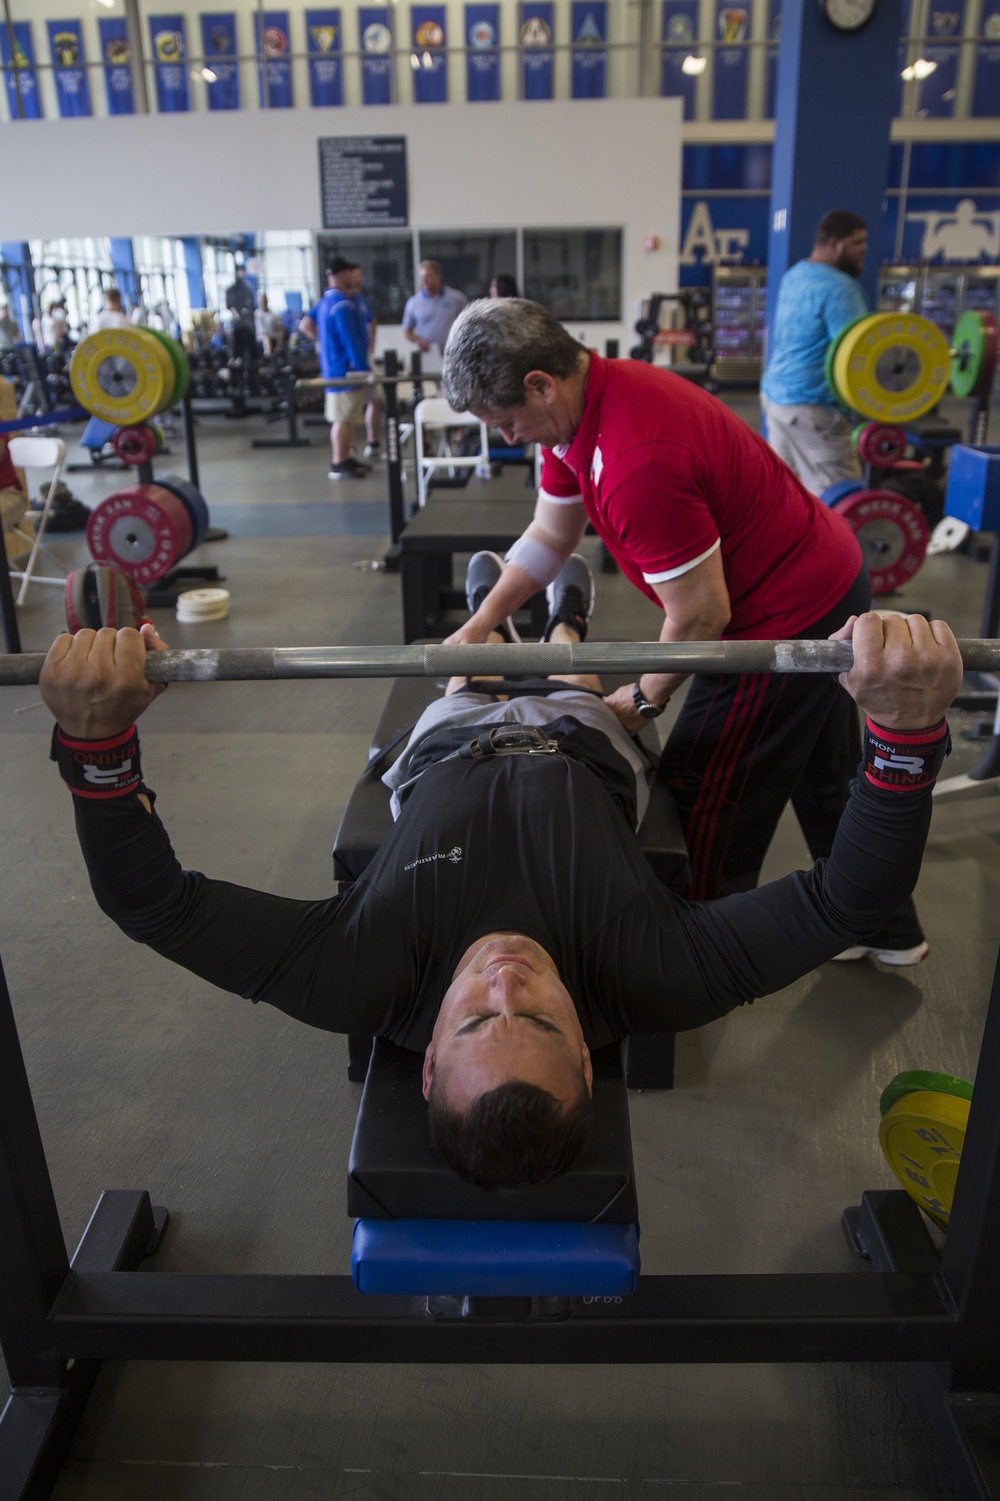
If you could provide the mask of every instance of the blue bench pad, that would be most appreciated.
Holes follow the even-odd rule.
[[[568,1297],[573,1296],[622,1296],[635,1292],[640,1268],[637,1225],[502,1221],[427,1220],[357,1220],[353,1232],[352,1277],[359,1292],[423,1297],[427,1295]]]

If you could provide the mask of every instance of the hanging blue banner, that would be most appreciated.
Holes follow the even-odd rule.
[[[526,100],[540,100],[553,98],[554,55],[552,47],[554,20],[554,5],[548,0],[522,0],[520,7],[520,19],[519,38],[522,56],[522,97]]]
[[[42,119],[42,114],[36,72],[31,23],[24,21],[0,26],[0,57],[6,69],[5,78],[11,119]],[[11,52],[11,36],[13,40],[13,58]]]
[[[500,4],[466,4],[464,14],[466,49],[466,76],[467,98],[468,102],[491,102],[500,100]]]
[[[977,47],[976,71],[972,112],[975,117],[980,117],[1000,114],[1000,4],[995,0],[987,0],[981,24],[981,42]]]
[[[49,45],[60,118],[75,118],[91,116],[91,106],[81,25],[80,21],[51,21],[47,23]]]
[[[782,11],[782,0],[769,0],[766,64],[766,95],[765,118],[774,118],[776,99],[778,63],[780,43]]]
[[[98,23],[101,53],[104,67],[108,114],[114,116],[135,114],[133,83],[130,64],[131,57],[125,18],[101,18]]]
[[[214,80],[205,78],[208,110],[238,110],[240,106],[240,92],[236,14],[231,12],[225,13],[214,12],[201,14],[202,49],[205,69],[215,75]]]
[[[927,36],[931,39],[924,45],[923,54],[925,60],[936,64],[935,70],[921,83],[918,113],[920,117],[949,117],[953,115],[960,48],[958,39],[962,34],[963,8],[961,0],[931,0],[926,23]]]
[[[411,10],[411,61],[415,103],[447,102],[446,10],[443,5],[412,5]]]
[[[572,97],[577,98],[604,98],[606,93],[607,35],[607,0],[573,0],[571,8],[572,69]]]
[[[339,9],[318,9],[305,11],[305,20],[309,58],[310,102],[313,107],[336,106],[343,105],[343,82],[341,13]]]
[[[285,11],[255,12],[256,55],[261,61],[258,68],[260,104],[262,108],[292,108],[293,104],[289,13]]]
[[[716,37],[719,45],[715,48],[713,90],[713,119],[742,119],[746,117],[750,14],[749,6],[732,4],[730,0],[716,0]]]
[[[162,113],[188,112],[190,108],[186,57],[185,20],[181,14],[168,14],[149,17],[152,56],[154,60],[158,111]]]
[[[697,57],[698,0],[663,0],[662,37],[661,95],[673,97],[680,96],[684,101],[684,119],[693,118],[697,74],[685,70],[685,60]]]
[[[393,38],[391,26],[391,13],[388,7],[358,7],[359,36],[361,53],[362,101],[365,105],[387,104],[392,102],[393,86]]]

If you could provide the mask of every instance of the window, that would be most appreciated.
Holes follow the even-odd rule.
[[[444,283],[461,291],[471,300],[488,295],[493,276],[501,272],[516,276],[517,262],[516,232],[508,230],[468,233],[421,233],[419,237],[419,256],[421,260],[435,260],[441,263]]]
[[[401,324],[405,300],[414,292],[413,239],[411,231],[377,233],[342,233],[318,236],[320,289],[326,289],[325,267],[338,255],[357,263],[362,271],[363,289],[380,324]]]
[[[622,233],[620,229],[527,229],[523,230],[525,296],[542,304],[562,321],[619,321],[621,317],[621,271]]]

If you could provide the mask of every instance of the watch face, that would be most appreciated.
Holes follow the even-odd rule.
[[[870,20],[874,12],[878,0],[822,0],[823,9],[828,21],[838,29],[849,31],[857,30]]]

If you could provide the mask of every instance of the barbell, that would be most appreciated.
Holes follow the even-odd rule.
[[[153,683],[323,678],[482,677],[539,677],[610,673],[842,673],[853,666],[853,649],[850,642],[808,640],[651,643],[432,644],[375,646],[190,649],[148,653],[145,675]],[[0,655],[0,687],[37,684],[45,658],[43,654]],[[1000,672],[1000,639],[958,641],[966,671]]]

